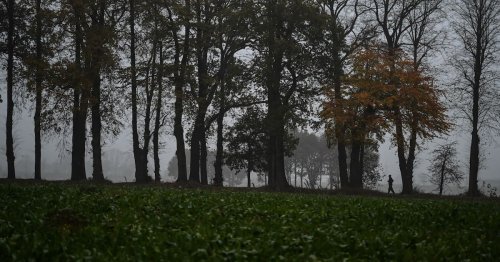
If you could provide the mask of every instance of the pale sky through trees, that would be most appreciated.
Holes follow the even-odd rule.
[[[460,78],[455,66],[451,65],[454,57],[461,56],[460,52],[464,52],[462,54],[466,54],[461,43],[459,37],[460,33],[454,33],[452,25],[454,20],[453,15],[446,13],[454,8],[446,8],[446,10],[437,9],[443,12],[434,18],[436,18],[434,25],[437,29],[430,32],[435,34],[436,39],[442,40],[442,42],[433,45],[429,54],[425,59],[424,64],[430,68],[426,68],[435,79],[436,86],[442,91],[441,101],[447,108],[451,108],[457,104],[455,100],[453,105],[448,99],[453,100],[447,96],[447,93],[452,94],[454,86],[452,83],[456,78]],[[35,149],[34,126],[33,120],[34,108],[34,103],[33,94],[28,94],[27,90],[20,91],[16,93],[16,88],[25,89],[26,83],[23,82],[22,76],[15,74],[14,85],[14,102],[15,106],[14,113],[14,148],[16,160],[16,167],[19,178],[33,178],[34,170],[33,172],[34,163],[32,163],[35,158],[34,153]],[[417,187],[428,183],[427,171],[431,155],[430,153],[437,144],[442,144],[457,141],[457,150],[458,154],[457,158],[461,161],[460,165],[463,172],[467,174],[469,169],[468,165],[469,163],[470,141],[471,131],[469,127],[469,123],[461,119],[455,118],[455,115],[453,111],[448,111],[449,121],[453,124],[453,128],[449,131],[448,135],[438,135],[438,138],[431,140],[423,140],[418,137],[418,145],[420,146],[417,150],[417,154],[415,164],[414,179],[413,179]],[[57,177],[59,179],[70,179],[71,153],[71,132],[64,132],[56,131],[51,134],[58,133],[58,135],[52,135],[48,137],[42,132],[42,178],[54,178],[49,173],[55,169],[59,169]],[[106,152],[113,152],[113,154],[123,154],[123,159],[127,159],[131,162],[133,162],[135,156],[137,166],[137,149],[135,149],[133,153],[132,140],[132,129],[131,119],[137,119],[137,110],[134,111],[120,104],[121,105],[117,105],[121,112],[117,122],[122,122],[123,126],[120,131],[117,137],[112,138],[108,135],[101,132],[101,130],[97,131],[95,137],[100,138],[102,133],[103,154],[103,160],[106,161]],[[479,181],[478,186],[481,187],[483,180],[494,185],[500,187],[500,139],[500,135],[497,131],[480,130],[481,143],[480,154],[481,164],[479,174]],[[404,173],[405,167],[399,170],[398,163],[402,163],[401,158],[405,156],[404,149],[400,150],[399,161],[396,153],[398,149],[404,148],[405,142],[401,142],[404,137],[404,131],[398,138],[398,142],[399,148],[392,144],[393,140],[392,132],[394,132],[392,127],[382,132],[386,135],[381,135],[385,138],[384,142],[379,144],[380,161],[379,166],[384,179],[379,183],[385,187],[387,183],[387,175],[392,175],[395,180],[396,185],[401,184],[401,178],[400,173],[404,178],[405,171]],[[168,112],[164,118],[168,120],[160,138],[162,145],[160,158],[161,168],[161,174],[163,179],[165,181],[168,163],[173,156],[176,149],[175,144],[176,139],[173,135],[173,121],[174,115],[173,108],[173,99],[162,99],[160,94],[158,101],[158,108],[160,108],[161,101],[166,104],[164,108],[168,108],[173,112]],[[6,78],[5,68],[6,61],[5,56],[0,56],[0,63],[2,70],[0,73],[0,94],[5,101],[0,106],[0,178],[7,177],[7,163],[5,153],[5,143],[6,131],[5,127],[6,117]],[[119,169],[108,162],[104,164],[104,176],[114,181],[122,181],[126,180],[130,182],[134,180],[134,164],[132,163],[132,168],[126,169],[119,174],[118,174],[112,170]],[[194,130],[190,130],[193,119],[186,112],[184,116],[180,112],[181,117],[177,119],[177,124],[182,119],[187,121],[181,124],[185,130],[184,136],[177,133],[177,141],[185,138],[190,141],[190,135],[189,132],[198,133],[194,127]],[[91,151],[95,152],[94,147],[98,148],[100,153],[100,147],[94,145],[91,147],[91,141],[95,134],[90,132],[90,124],[87,123],[88,127],[87,134],[87,157],[86,155],[87,166],[91,166],[92,158]],[[317,107],[316,110],[311,110],[311,112],[317,112],[321,111],[321,101],[317,103],[317,99],[321,97],[327,101],[325,94],[321,95],[320,91],[316,91],[313,99],[305,101],[309,103],[311,108]],[[208,141],[208,146],[209,150],[215,150],[215,139],[212,133]],[[307,65],[296,64],[300,77],[300,72],[307,71]],[[493,74],[499,74],[499,64],[493,64],[492,69]],[[499,89],[498,83],[493,83],[494,87],[492,89],[496,96]],[[244,86],[251,82],[246,75],[241,82]],[[196,43],[200,45],[192,48],[198,48],[200,50],[204,50],[202,45],[203,41],[196,40]],[[254,95],[259,93],[253,89],[247,89],[249,94]],[[319,38],[326,39],[328,38],[322,30],[319,35]],[[117,56],[127,56],[127,52],[122,51],[117,52]],[[290,70],[290,73],[294,75],[293,79],[296,80],[297,76],[295,67],[293,65],[293,74]],[[363,25],[370,26],[370,20],[364,21],[359,21]],[[321,118],[318,114],[311,113],[310,118]],[[225,121],[223,116],[222,118],[224,121],[231,122],[231,116],[228,114]],[[196,27],[196,31],[201,35],[196,37],[201,37],[203,30]],[[322,68],[330,68],[328,67],[317,67],[311,70],[321,71]],[[197,143],[193,143],[193,145],[198,145],[202,141],[195,140],[193,135],[191,139],[193,141],[198,141]],[[97,115],[104,110],[97,108],[94,113]],[[207,113],[204,111],[201,123],[203,124]],[[167,93],[172,93],[173,87],[169,85]],[[202,77],[198,81],[198,87],[201,91],[201,83],[205,84],[203,81],[199,82]],[[383,42],[383,37],[379,34],[378,36],[374,35],[375,39],[379,38]],[[431,115],[435,111],[419,111],[422,112],[427,112],[427,115]],[[207,163],[208,168],[213,169],[213,163]],[[139,20],[137,21],[142,21],[143,25],[142,26],[146,25],[147,19]],[[156,43],[153,48],[155,59],[156,59]],[[131,3],[131,17],[133,17],[133,9],[134,5]],[[87,171],[87,177],[91,177],[90,167]],[[68,110],[70,110],[72,102],[68,100]],[[272,111],[268,105],[268,114],[272,115],[273,109]],[[462,103],[467,106],[467,102],[459,99],[458,103],[464,102]],[[343,143],[341,138],[339,138],[339,149]],[[398,42],[398,46],[403,46],[409,44],[401,42],[402,45]],[[155,119],[160,119],[161,111],[160,109],[158,115]],[[323,129],[316,131],[319,135],[323,133]],[[131,32],[134,32],[135,25],[131,25]],[[251,61],[253,57],[251,53],[247,61]],[[344,69],[349,70],[350,65],[346,64]],[[322,82],[314,86],[317,87],[324,85]],[[225,100],[226,95],[222,95],[220,100]],[[311,132],[311,126],[306,127],[307,131]],[[111,87],[113,91],[116,83],[112,83]],[[272,104],[272,99],[268,97],[268,103]],[[298,57],[297,62],[305,57],[297,56]],[[152,69],[152,76],[154,74],[155,68],[153,65]],[[278,81],[278,88],[284,85]],[[148,134],[149,130],[145,128],[144,134]],[[193,146],[193,152],[198,152],[195,146]],[[190,31],[189,26],[185,26],[188,33]],[[128,61],[128,57],[122,57],[124,61]],[[198,70],[203,73],[203,65]],[[136,74],[132,79],[137,80],[137,73],[132,74]],[[152,156],[149,165],[153,165]],[[136,37],[137,36],[131,37],[132,43]],[[444,0],[443,5],[450,3]],[[190,107],[190,104],[185,104],[184,107]],[[99,116],[99,126],[101,122],[101,116]],[[149,77],[149,71],[146,75],[147,80]],[[99,82],[103,79],[98,75]],[[166,77],[162,76],[158,78],[161,80]],[[131,18],[132,24],[133,24],[135,18]],[[153,64],[156,65],[156,60],[153,59]],[[199,60],[197,64],[204,65]],[[134,141],[137,141],[137,136],[134,136]],[[133,47],[133,54],[135,52],[136,47]],[[152,87],[153,92],[150,94],[154,95],[154,87]],[[147,30],[141,33],[143,34],[147,34]],[[126,42],[127,37],[121,39]],[[214,47],[207,46],[207,50]],[[192,51],[186,49],[187,54]],[[221,91],[221,94],[226,94],[225,91]],[[236,53],[236,56],[243,56],[240,54]],[[64,122],[67,126],[72,124]],[[366,19],[371,19],[367,14]],[[132,96],[132,101],[134,101],[135,96]],[[134,143],[134,148],[137,148],[136,143]],[[190,143],[185,143],[187,148]],[[141,25],[137,25],[137,29],[141,27]],[[134,84],[132,84],[132,90],[134,90]],[[18,94],[21,92],[26,92],[25,94]],[[150,127],[150,123],[144,126]],[[198,128],[198,131],[206,129]],[[145,137],[143,141],[149,141]],[[248,50],[242,49],[243,53]],[[133,114],[135,118],[132,117],[132,112],[136,112]],[[149,115],[145,118],[146,119],[150,119]],[[270,132],[271,138],[274,133]],[[84,152],[76,150],[73,152]],[[50,165],[52,168],[45,168]],[[100,90],[100,86],[95,90]],[[180,89],[187,88],[181,86]],[[191,91],[195,90],[191,86]],[[79,129],[77,125],[73,125],[78,129]],[[134,156],[130,159],[128,158],[132,155]],[[389,47],[390,46],[389,41],[387,39]],[[336,73],[336,75],[341,75],[340,73]],[[268,90],[267,93],[273,93]],[[176,110],[175,112],[176,116],[178,113]],[[149,148],[149,142],[146,148]],[[123,44],[121,41],[116,42]],[[137,133],[136,129],[133,134]],[[346,37],[348,41],[350,37]],[[265,46],[263,46],[263,50],[265,50]],[[135,61],[135,53],[133,56]],[[17,71],[15,67],[13,71]],[[341,93],[340,91],[336,91],[337,93]],[[199,104],[198,108],[202,108]],[[387,118],[385,120],[391,122]],[[282,134],[280,138],[284,138]],[[99,141],[95,144],[99,145]],[[147,154],[147,150],[143,151]],[[100,157],[96,157],[96,159],[100,159]],[[76,170],[84,170],[82,168]],[[397,185],[395,189],[399,189]],[[135,62],[134,63],[134,71],[135,69]],[[157,82],[162,84],[162,81]],[[136,93],[136,90],[131,93]],[[201,100],[202,95],[199,95]],[[30,96],[30,99],[25,97]],[[192,162],[197,164],[197,161]],[[377,19],[379,15],[377,12]],[[186,43],[189,42],[187,38]],[[346,161],[339,161],[342,163]],[[464,187],[466,182],[464,180]],[[368,33],[367,37],[370,38]],[[188,36],[190,34],[184,34]],[[189,64],[192,61],[188,61]],[[111,105],[114,102],[110,102]],[[139,114],[143,114],[140,111]],[[412,119],[418,119],[417,117]],[[180,125],[176,125],[177,128]],[[184,140],[183,142],[180,144],[184,144]],[[275,144],[271,143],[269,144],[273,145]],[[473,163],[472,166],[476,166]],[[197,170],[195,167],[193,170]],[[137,179],[137,173],[135,177]],[[411,157],[412,153],[409,154]],[[103,36],[102,34],[98,36]],[[413,152],[412,149],[409,150]],[[275,152],[271,150],[270,152]],[[218,163],[223,163],[219,161]],[[193,126],[197,127],[198,125]]]
[[[16,143],[16,168],[18,168],[20,178],[32,178],[33,175],[34,143],[32,112],[25,109],[21,116],[16,109],[14,134]],[[485,168],[480,171],[479,186],[480,188],[483,180],[498,186],[500,179],[500,144],[492,139],[489,139],[486,158]],[[398,191],[398,185],[401,183],[399,174],[397,158],[394,148],[389,143],[389,137],[387,137],[386,142],[380,145],[380,162],[379,164],[383,171],[383,175],[392,175],[395,182],[395,187]],[[65,161],[61,161],[59,152],[57,149],[57,137],[53,137],[48,141],[44,140],[42,146],[42,170],[46,164],[55,162],[62,169],[66,169],[67,176],[66,179],[70,179],[70,153],[67,151]],[[437,139],[424,145],[425,151],[419,153],[417,157],[417,164],[415,172],[415,181],[417,186],[428,185],[427,168],[429,164],[429,159],[433,144],[440,143],[444,139]],[[104,155],[109,151],[118,150],[124,152],[132,153],[130,127],[126,127],[113,143],[107,143],[103,149]],[[457,144],[458,158],[463,163],[467,163],[469,143],[468,133],[463,131],[458,131],[463,126],[457,125],[457,129],[452,131],[448,140],[456,140],[460,142]],[[167,142],[164,150],[162,150],[161,158],[162,170],[162,179],[166,179],[166,175],[168,162],[174,156],[175,148],[175,141],[173,136],[169,135],[164,135],[162,140]],[[0,127],[0,177],[6,177],[5,137],[5,129]],[[106,176],[114,181],[123,181],[126,176],[128,181],[132,181],[134,177],[134,170],[130,170],[130,172],[119,177],[110,177],[109,172],[104,165],[104,171]],[[5,121],[6,103],[0,104],[0,116],[1,126],[5,126]],[[3,80],[0,84],[3,98],[5,94],[5,81],[3,76]],[[20,166],[27,158],[29,166],[25,168]],[[380,182],[382,189],[386,186],[386,178]],[[466,172],[467,168],[464,164],[462,170]],[[209,147],[215,147],[212,140]],[[90,155],[86,158],[90,165]],[[209,163],[209,169],[214,167]],[[43,173],[46,177],[50,174]],[[22,170],[28,170],[27,174]]]

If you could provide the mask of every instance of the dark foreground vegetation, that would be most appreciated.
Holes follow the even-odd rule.
[[[173,261],[194,260],[231,261],[240,260],[263,261],[292,260],[303,261],[326,260],[338,261],[344,258],[355,260],[399,260],[462,261],[468,259],[478,261],[492,261],[500,257],[500,203],[488,200],[436,199],[421,199],[405,197],[336,196],[276,193],[226,190],[179,189],[149,186],[111,185],[15,184],[1,183],[0,191],[0,260],[72,261],[76,260],[119,261]]]

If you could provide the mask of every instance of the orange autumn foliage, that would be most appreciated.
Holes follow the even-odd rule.
[[[439,100],[439,92],[434,84],[434,80],[425,70],[415,69],[413,62],[405,57],[404,53],[399,52],[391,56],[387,53],[386,49],[374,46],[361,50],[353,57],[351,72],[344,80],[342,100],[336,100],[333,91],[329,89],[325,92],[327,99],[323,106],[322,118],[327,122],[327,133],[331,134],[333,131],[332,127],[337,123],[345,125],[350,133],[352,139],[364,139],[370,134],[382,138],[383,134],[391,128],[396,120],[395,109],[397,109],[405,129],[415,129],[420,138],[428,138],[447,131],[450,127],[445,114],[446,109]]]

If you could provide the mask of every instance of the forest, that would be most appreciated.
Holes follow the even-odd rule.
[[[289,0],[233,0],[152,0],[148,1],[130,0],[1,0],[0,5],[0,53],[6,76],[5,93],[0,99],[6,105],[5,146],[8,179],[16,179],[13,127],[15,115],[24,108],[33,109],[35,151],[34,180],[44,179],[41,163],[42,145],[47,139],[61,141],[63,151],[71,155],[71,181],[104,181],[102,146],[123,132],[130,132],[135,183],[161,182],[161,169],[174,168],[177,183],[222,186],[227,173],[235,172],[248,177],[247,185],[251,188],[250,173],[260,174],[272,190],[284,190],[292,186],[315,188],[370,188],[383,177],[378,168],[378,146],[385,140],[390,140],[397,155],[403,194],[413,194],[416,155],[426,142],[448,136],[451,130],[462,128],[469,134],[470,145],[466,172],[457,163],[454,142],[442,145],[432,153],[434,158],[429,171],[441,194],[445,184],[468,180],[467,195],[479,195],[478,178],[482,153],[481,139],[497,135],[500,127],[499,78],[500,0]],[[312,145],[302,142],[308,129],[322,134],[315,155],[300,156],[297,147]],[[168,134],[175,135],[175,163],[160,163],[159,155]],[[435,60],[444,60],[454,70],[444,73],[435,68]],[[86,158],[92,159],[92,167],[85,167]],[[450,46],[455,46],[454,54],[449,52]]]

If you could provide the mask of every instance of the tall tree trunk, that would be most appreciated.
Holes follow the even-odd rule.
[[[268,50],[266,61],[266,68],[265,81],[268,101],[267,102],[268,110],[267,117],[268,145],[268,157],[269,173],[268,183],[270,187],[278,190],[286,188],[288,185],[285,174],[284,165],[284,110],[281,99],[280,90],[280,83],[282,74],[283,66],[284,51],[277,40],[277,26],[280,22],[276,14],[278,12],[275,1],[268,1],[266,6],[268,15],[270,18],[266,39],[266,43]]]
[[[177,182],[183,182],[187,181],[187,173],[186,160],[185,147],[184,132],[182,124],[183,108],[183,84],[178,81],[176,84],[175,90],[176,96],[175,106],[174,129],[174,135],[176,139],[176,154],[178,162],[178,177]]]
[[[8,179],[15,179],[15,158],[14,151],[13,128],[13,113],[14,108],[13,93],[13,84],[14,56],[14,24],[15,0],[8,0],[7,5],[8,24],[7,47],[8,51],[7,68],[7,106],[6,129],[6,153],[8,168]]]
[[[42,75],[41,71],[42,55],[42,44],[41,37],[42,39],[41,22],[41,0],[36,0],[36,56],[37,62],[36,66],[35,87],[36,92],[35,105],[34,125],[35,141],[35,180],[41,180],[41,122],[42,100]]]
[[[251,188],[251,172],[253,168],[252,162],[250,161],[248,162],[247,173],[247,187],[250,188]]]
[[[350,186],[354,188],[362,188],[362,183],[361,150],[361,143],[357,142],[353,142],[351,147],[350,170]]]
[[[363,177],[365,173],[365,154],[365,147],[364,142],[362,142],[360,148],[360,167],[361,187],[363,187]]]
[[[146,182],[150,179],[149,175],[148,166],[149,161],[148,160],[151,138],[151,133],[150,129],[151,121],[151,112],[153,101],[154,91],[156,84],[156,79],[155,81],[156,73],[156,65],[157,41],[155,38],[153,45],[152,58],[152,62],[151,66],[147,69],[146,78],[145,90],[146,94],[146,109],[144,121],[143,145],[142,150],[142,156],[141,160],[144,162],[141,165],[143,169],[142,173],[143,175],[142,180],[137,182]],[[150,72],[151,74],[151,81],[150,78]]]
[[[341,188],[349,187],[348,186],[347,157],[345,139],[345,128],[341,121],[336,121],[335,126],[335,134],[337,142],[338,160],[339,172]],[[336,73],[334,75],[335,108],[338,114],[343,112],[343,101],[341,89],[342,87],[341,83],[342,65],[339,58],[341,56],[337,50],[338,57],[336,59],[340,61],[335,61],[335,69]]]
[[[160,40],[159,47],[159,66],[157,80],[158,80],[157,87],[158,87],[157,98],[156,108],[155,127],[153,140],[154,160],[154,164],[155,182],[161,182],[160,168],[159,149],[159,134],[161,122],[160,120],[161,116],[162,106],[162,94],[163,88],[162,84],[163,76],[163,44]]]
[[[129,20],[130,32],[130,45],[131,81],[131,88],[132,118],[132,128],[133,146],[133,150],[135,166],[135,176],[136,182],[140,182],[145,180],[144,168],[143,163],[143,154],[142,150],[139,145],[138,125],[137,112],[137,83],[136,60],[136,48],[135,44],[136,39],[135,32],[135,0],[129,0],[130,16]]]
[[[91,110],[92,116],[91,118],[92,122],[91,128],[92,136],[92,143],[91,141],[93,158],[93,179],[97,181],[103,181],[104,179],[102,164],[102,151],[101,136],[102,130],[101,107],[101,76],[102,58],[103,54],[102,50],[104,47],[104,41],[98,41],[92,47],[92,52],[91,75],[93,83],[92,88]],[[99,17],[97,21],[93,21],[93,27],[97,27],[99,31],[105,29],[105,13],[106,5],[104,0],[99,1]]]
[[[284,163],[284,121],[283,109],[281,103],[280,93],[279,93],[282,65],[281,65],[283,57],[282,53],[277,55],[272,55],[272,63],[270,67],[267,83],[268,103],[267,125],[269,137],[268,149],[269,157],[269,186],[275,189],[285,189],[288,185],[285,174]]]
[[[77,181],[86,179],[86,169],[85,165],[87,128],[86,124],[88,105],[88,91],[83,89],[86,87],[81,88],[75,85],[73,103],[74,101],[73,124],[72,152],[71,180]]]
[[[198,104],[198,108],[191,139],[191,151],[190,174],[189,180],[195,182],[200,182],[200,158],[201,142],[204,131],[205,116],[209,102],[208,94],[209,84],[207,83],[208,73],[208,51],[207,36],[208,32],[202,27],[207,25],[206,21],[202,19],[202,5],[201,1],[197,1],[196,7],[197,23],[198,25],[196,29],[196,45],[197,67],[198,89],[197,100]]]
[[[319,180],[319,187],[317,188],[322,189],[322,175],[321,170],[318,174]]]
[[[100,77],[98,72],[95,76],[94,83],[92,90],[92,104],[91,108],[92,118],[91,133],[92,131],[92,139],[91,146],[92,144],[93,167],[93,173],[92,175],[94,180],[102,181],[104,178],[102,164],[102,158],[101,135],[102,126],[101,119],[100,104],[101,98],[100,81],[101,83]]]
[[[200,138],[200,180],[202,185],[208,185],[207,161],[208,154],[206,136],[205,131],[205,127],[203,127],[203,133],[201,137]]]
[[[303,188],[303,162],[301,165],[300,181],[300,187]]]
[[[217,131],[216,152],[216,156],[214,164],[215,172],[214,185],[217,186],[223,186],[223,172],[222,168],[223,164],[223,125],[224,115],[222,110],[219,110],[219,113],[217,117]],[[221,85],[221,92],[223,92],[224,85]],[[221,102],[221,104],[223,104],[223,103],[224,98]],[[221,105],[221,109],[222,108],[224,107]]]
[[[191,23],[187,22],[185,26],[183,53],[183,58],[179,65],[180,48],[177,42],[176,45],[175,64],[180,67],[180,71],[175,78],[175,98],[176,96],[175,105],[174,130],[174,135],[176,139],[176,154],[178,162],[178,182],[183,182],[187,181],[187,173],[185,149],[185,143],[183,125],[182,126],[183,110],[184,84],[187,65],[189,58],[189,52],[190,48],[189,43],[190,37]],[[188,13],[191,13],[191,5],[190,0],[185,0],[185,7]]]
[[[200,182],[200,174],[199,176],[200,168],[200,134],[201,130],[200,123],[201,122],[199,112],[196,117],[192,134],[191,139],[191,149],[190,154],[191,152],[190,165],[190,172],[189,181],[196,182]]]
[[[270,131],[269,144],[270,158],[269,162],[270,166],[269,175],[269,186],[275,189],[280,190],[284,189],[289,186],[286,177],[284,163],[284,131],[283,116],[279,114],[271,113],[271,117],[267,119],[278,120],[273,123],[269,123],[271,132]],[[277,119],[272,116],[277,116],[282,119]]]
[[[176,153],[178,164],[178,177],[177,182],[183,182],[187,181],[187,173],[186,160],[185,147],[184,132],[182,124],[183,108],[183,84],[178,80],[176,84],[175,90],[176,96],[175,106],[174,129],[174,135],[176,139]]]
[[[474,68],[473,102],[472,113],[472,122],[471,143],[469,165],[469,182],[468,195],[478,195],[479,193],[478,187],[479,159],[480,146],[479,127],[479,105],[482,70],[482,58],[483,52],[482,47],[484,43],[482,38],[484,33],[483,30],[482,18],[477,20],[478,24],[477,27],[479,31],[476,41],[476,48],[474,57],[475,61]],[[484,8],[482,1],[481,3],[480,9]]]
[[[396,140],[398,160],[399,164],[399,169],[400,169],[403,187],[402,194],[411,194],[413,191],[413,181],[411,176],[409,176],[408,171],[407,162],[405,154],[405,147],[403,127],[400,109],[396,105],[395,114]]]
[[[225,91],[226,93],[225,86],[225,82],[224,80],[220,82],[220,86],[219,95],[220,93],[219,100],[220,108],[217,117],[217,131],[216,152],[216,156],[214,164],[215,171],[214,184],[216,186],[223,186],[223,154],[224,150],[223,143],[224,142],[223,138],[224,118],[225,114],[226,98]]]
[[[78,6],[74,6],[76,24],[75,35],[75,59],[76,71],[73,84],[73,120],[72,153],[71,176],[71,180],[77,181],[86,179],[85,157],[86,151],[86,125],[88,105],[88,100],[89,96],[88,91],[88,87],[82,83],[81,79],[82,73],[81,58],[81,54],[83,42],[83,36],[81,24],[81,20],[82,12]]]
[[[297,162],[295,162],[294,165],[294,187],[297,187]]]
[[[444,182],[445,169],[447,160],[447,155],[445,155],[445,159],[443,161],[441,168],[440,176],[439,189],[439,195],[441,196],[443,192]]]
[[[479,193],[478,187],[477,185],[478,181],[479,165],[479,147],[480,139],[479,137],[477,128],[474,130],[473,128],[472,134],[469,165],[470,166],[469,171],[469,183],[468,194],[471,195],[478,195]]]
[[[409,180],[413,181],[413,175],[416,156],[417,138],[417,133],[416,128],[417,122],[416,120],[411,124],[414,124],[410,131],[410,138],[408,152],[408,156],[406,165],[407,171],[407,175],[409,179]]]

